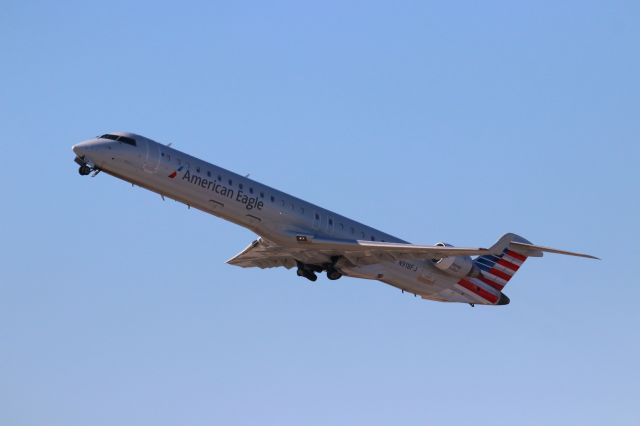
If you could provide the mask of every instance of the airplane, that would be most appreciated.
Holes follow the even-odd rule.
[[[505,234],[489,247],[455,247],[443,241],[431,246],[413,244],[240,175],[134,133],[124,132],[111,132],[72,146],[80,175],[105,173],[156,193],[244,227],[256,233],[258,237],[241,252],[227,261],[231,266],[264,268],[283,267],[288,269],[295,268],[298,276],[316,282],[318,273],[325,272],[328,280],[337,280],[343,276],[380,281],[413,295],[432,301],[465,303],[471,305],[507,305],[511,301],[502,291],[528,257],[542,257],[544,252],[598,259],[590,255],[536,245],[514,233]]]

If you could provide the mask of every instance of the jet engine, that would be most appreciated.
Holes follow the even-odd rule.
[[[451,256],[438,259],[432,259],[434,266],[447,274],[452,276],[461,278],[469,276],[476,277],[480,275],[480,271],[477,266],[475,266],[470,256]],[[437,246],[444,247],[453,247],[451,244],[440,242],[435,245]]]

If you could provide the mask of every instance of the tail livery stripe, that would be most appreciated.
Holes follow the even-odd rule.
[[[509,254],[505,254],[502,258],[502,259],[511,263],[515,265],[520,266],[522,265],[523,261],[521,261],[508,255]]]
[[[478,279],[495,289],[501,291],[504,287],[504,285],[500,284],[489,279],[484,276],[479,276]]]
[[[482,274],[480,275],[504,287],[507,284],[508,280],[503,280],[503,279],[488,272],[484,271],[480,273]]]
[[[488,271],[488,272],[506,281],[510,280],[511,276],[495,268],[493,268]]]
[[[480,271],[480,276],[476,278],[464,279],[460,280],[458,284],[475,295],[483,298],[491,303],[495,303],[500,299],[492,291],[501,292],[511,278],[521,267],[527,257],[506,247],[506,249],[499,255],[486,255],[480,256],[474,259],[474,263]]]
[[[504,259],[501,259],[496,262],[497,264],[509,269],[515,272],[521,267],[508,261]]]
[[[494,268],[506,274],[511,277],[512,276],[513,276],[515,272],[512,270],[498,263],[497,262],[494,266]]]
[[[515,259],[517,259],[523,262],[527,259],[527,257],[508,249],[506,249],[505,252],[507,255]]]
[[[495,304],[499,299],[497,296],[487,291],[481,287],[465,279],[462,279],[457,283],[461,286],[476,295],[490,302]]]
[[[495,265],[495,262],[488,259],[478,258],[475,260],[479,267],[483,267],[483,266],[489,269]]]

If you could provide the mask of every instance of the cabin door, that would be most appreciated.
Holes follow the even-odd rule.
[[[148,173],[156,173],[157,169],[158,169],[160,156],[159,153],[158,145],[155,143],[147,141],[146,144],[146,154],[143,165],[143,169]]]

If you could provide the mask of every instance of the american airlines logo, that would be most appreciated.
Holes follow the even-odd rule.
[[[244,205],[247,210],[256,209],[261,211],[264,206],[263,201],[259,201],[257,197],[252,197],[240,190],[239,189],[236,195],[235,190],[213,180],[199,177],[199,175],[191,174],[187,169],[182,178],[184,180],[203,189],[213,192],[219,195],[235,201]],[[173,179],[185,166],[181,166],[181,167],[169,175],[168,177]]]

